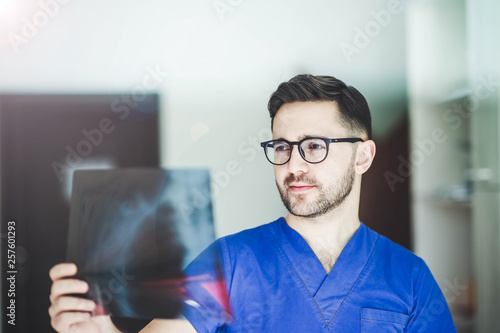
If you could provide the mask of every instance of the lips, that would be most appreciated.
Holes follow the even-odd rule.
[[[308,184],[290,184],[289,187],[290,191],[297,193],[302,192],[308,191],[316,187],[316,186]]]

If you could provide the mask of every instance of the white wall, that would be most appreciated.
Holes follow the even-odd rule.
[[[274,182],[272,169],[255,142],[263,140],[270,123],[266,108],[269,96],[279,83],[300,72],[334,75],[353,85],[366,95],[373,111],[375,134],[382,135],[397,121],[404,109],[406,92],[404,7],[398,8],[399,1],[276,1],[201,0],[187,1],[70,1],[64,4],[41,7],[39,1],[0,0],[0,92],[51,92],[84,93],[127,92],[140,85],[148,70],[154,68],[170,74],[161,78],[157,91],[161,94],[162,118],[162,164],[167,167],[209,167],[215,176],[237,163],[239,173],[230,177],[229,182],[215,195],[215,211],[218,235],[223,235],[270,221],[284,213]],[[13,48],[8,35],[15,34],[25,39]],[[232,10],[219,15],[214,6],[222,3]],[[26,20],[43,26],[34,31],[29,29]],[[51,11],[53,15],[45,23],[43,12]],[[342,50],[351,45],[351,54],[347,57]],[[358,29],[369,32],[371,37],[362,36]]]

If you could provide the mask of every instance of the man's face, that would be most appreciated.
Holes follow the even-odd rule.
[[[354,169],[355,153],[353,143],[331,143],[329,147],[328,157],[319,164],[309,164],[300,156],[297,145],[294,146],[289,163],[274,166],[276,182],[281,197],[285,206],[292,215],[310,218],[320,216],[334,209],[342,204],[351,191],[353,186],[355,173]],[[338,138],[351,137],[346,129],[340,125],[339,112],[335,103],[331,102],[296,102],[282,105],[274,118],[273,139],[284,139],[290,141],[298,141],[306,137]]]

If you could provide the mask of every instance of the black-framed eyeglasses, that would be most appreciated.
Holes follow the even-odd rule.
[[[299,153],[304,160],[309,163],[316,164],[325,160],[328,155],[329,147],[329,143],[338,143],[345,142],[352,143],[359,142],[364,140],[360,138],[342,138],[332,139],[316,137],[308,137],[299,141],[291,142],[283,139],[266,141],[261,143],[268,161],[274,165],[284,165],[291,159],[291,153],[293,149],[293,145],[297,145]]]

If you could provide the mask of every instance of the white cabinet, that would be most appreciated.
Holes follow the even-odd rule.
[[[427,262],[446,297],[459,332],[500,332],[498,320],[500,313],[500,266],[499,135],[500,121],[499,117],[500,43],[500,2],[492,0],[435,0],[411,2],[407,11],[408,83],[411,139],[410,160],[412,165],[411,198],[413,242],[415,252]]]

